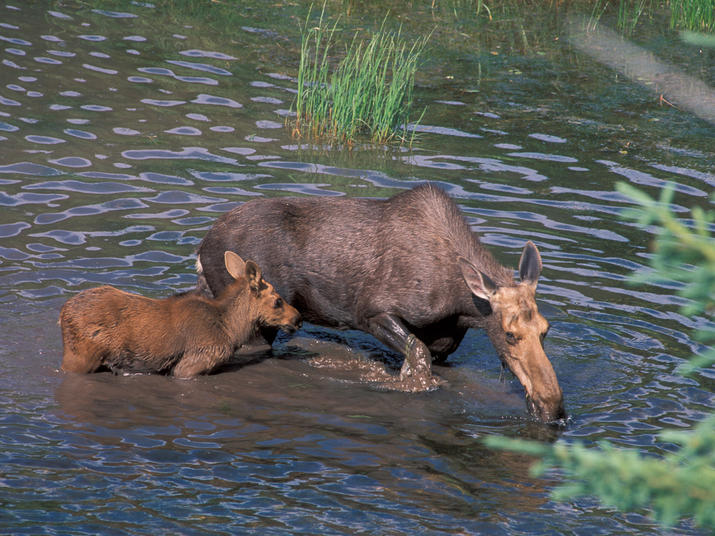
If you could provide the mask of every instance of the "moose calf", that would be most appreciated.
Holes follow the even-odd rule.
[[[233,280],[213,299],[191,293],[172,296],[165,299],[153,299],[122,291],[108,285],[83,291],[66,302],[61,311],[60,318],[64,347],[62,370],[89,374],[103,367],[115,372],[148,372],[169,373],[180,378],[191,378],[202,373],[207,373],[229,360],[236,349],[243,344],[261,327],[280,328],[292,333],[300,326],[301,318],[297,310],[283,301],[271,284],[265,281],[257,264],[250,260],[245,262],[235,253],[226,250],[223,264]]]

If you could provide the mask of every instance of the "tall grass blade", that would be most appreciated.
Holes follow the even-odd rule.
[[[335,68],[331,68],[329,59],[333,56],[332,46],[337,23],[331,28],[325,24],[323,7],[317,26],[309,26],[309,15],[302,33],[294,132],[298,136],[326,137],[335,142],[352,144],[361,136],[366,136],[374,143],[385,143],[399,138],[403,143],[413,101],[413,88],[420,55],[430,36],[419,39],[410,45],[402,38],[401,29],[394,34],[385,29],[385,19],[378,30],[366,41],[359,40],[356,34],[346,48],[344,57]]]

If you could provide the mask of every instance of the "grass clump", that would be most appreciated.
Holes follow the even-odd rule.
[[[648,0],[620,0],[618,7],[617,27],[622,34],[629,36],[633,34],[638,21],[646,10]]]
[[[337,24],[330,27],[324,23],[324,11],[317,26],[309,27],[307,20],[302,33],[295,122],[293,135],[326,139],[332,142],[354,143],[360,135],[365,135],[374,143],[385,143],[397,140],[404,141],[413,100],[414,81],[420,55],[429,37],[420,38],[411,45],[401,36],[401,31],[394,33],[385,30],[385,21],[367,42],[360,40],[356,34],[346,48],[344,56],[335,68],[331,69],[332,54]]]
[[[616,14],[615,26],[624,35],[629,36],[634,33],[637,25],[643,18],[659,20],[662,9],[670,10],[670,28],[678,28],[684,31],[711,33],[715,31],[715,0],[667,0],[663,2],[657,2],[653,0],[593,0],[589,2],[585,0],[573,0],[572,4],[577,10],[590,8],[590,15],[585,24],[586,30],[592,32],[597,28],[603,15],[607,12]]]
[[[687,30],[707,32],[711,32],[715,31],[715,0],[670,0],[671,20],[671,27],[678,27]]]

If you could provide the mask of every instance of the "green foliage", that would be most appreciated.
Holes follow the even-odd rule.
[[[638,450],[617,448],[606,442],[599,443],[598,448],[588,448],[579,443],[571,444],[559,443],[552,445],[490,436],[485,441],[489,446],[521,452],[540,457],[541,461],[531,469],[541,475],[548,467],[561,467],[569,481],[554,490],[554,498],[560,500],[583,495],[593,495],[608,505],[627,511],[648,507],[656,520],[669,527],[682,518],[691,518],[700,526],[715,530],[715,415],[711,414],[691,431],[665,431],[660,434],[661,441],[678,444],[679,448],[661,458],[643,456]],[[707,325],[694,336],[708,348],[702,355],[693,357],[687,365],[679,368],[681,373],[691,373],[699,367],[708,367],[715,363],[715,327],[712,322],[712,315],[715,310],[715,243],[711,233],[715,212],[694,208],[691,220],[678,220],[670,210],[674,187],[665,188],[658,201],[627,184],[620,183],[617,189],[638,202],[641,208],[628,211],[627,215],[645,226],[657,224],[661,230],[656,238],[651,271],[631,278],[637,282],[672,280],[680,284],[679,294],[689,300],[683,308],[684,314],[705,316]]]
[[[642,456],[637,450],[616,448],[607,442],[599,443],[598,448],[590,448],[578,443],[568,445],[560,442],[554,446],[499,437],[487,437],[484,442],[491,447],[512,450],[542,457],[541,461],[532,467],[532,475],[541,476],[548,467],[560,466],[569,477],[568,483],[556,488],[553,494],[554,500],[563,500],[582,495],[595,495],[606,505],[627,511],[643,508],[651,508],[655,519],[667,526],[672,525],[682,517],[692,517],[699,526],[715,528],[715,419],[713,415],[699,424],[692,432],[665,432],[660,435],[662,440],[678,443],[681,447],[675,452],[660,458]]]
[[[324,24],[324,10],[317,26],[309,27],[308,20],[302,33],[296,109],[297,117],[293,133],[349,143],[354,142],[360,134],[367,134],[374,143],[389,142],[403,132],[408,122],[413,99],[414,79],[420,55],[428,38],[419,39],[410,46],[401,36],[399,31],[395,34],[387,31],[383,24],[367,43],[359,40],[356,34],[338,65],[332,70],[330,63],[336,24],[331,28]]]

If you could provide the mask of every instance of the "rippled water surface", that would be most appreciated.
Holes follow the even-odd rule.
[[[648,263],[650,236],[620,216],[628,201],[613,191],[618,180],[633,183],[655,196],[666,182],[677,183],[676,210],[708,205],[714,185],[712,127],[679,110],[659,106],[655,97],[568,50],[544,58],[459,51],[427,64],[417,89],[418,106],[428,106],[414,150],[332,149],[301,144],[283,127],[294,95],[297,45],[285,19],[271,20],[260,8],[226,39],[137,1],[128,12],[88,8],[83,3],[0,2],[0,370],[0,533],[109,534],[636,534],[661,532],[642,514],[620,514],[587,499],[555,504],[547,495],[559,476],[536,480],[528,475],[531,458],[484,449],[479,439],[492,433],[553,440],[553,431],[527,420],[522,390],[515,378],[500,383],[498,358],[483,332],[470,332],[446,366],[434,368],[449,383],[435,392],[416,394],[379,391],[363,379],[363,371],[394,357],[369,336],[306,327],[293,338],[279,340],[272,358],[246,356],[224,372],[184,382],[161,376],[68,375],[60,372],[61,342],[57,319],[62,302],[80,290],[105,283],[151,296],[162,296],[194,286],[194,249],[217,215],[253,197],[286,195],[386,197],[422,181],[436,181],[457,199],[474,228],[502,262],[515,267],[525,240],[535,240],[545,262],[537,298],[552,327],[545,345],[561,383],[572,422],[560,436],[565,440],[608,441],[657,454],[669,449],[656,436],[664,428],[687,428],[713,407],[712,373],[684,379],[673,372],[678,362],[699,349],[689,336],[705,320],[682,317],[673,285],[631,287],[625,278]],[[677,532],[695,532],[685,523]]]

